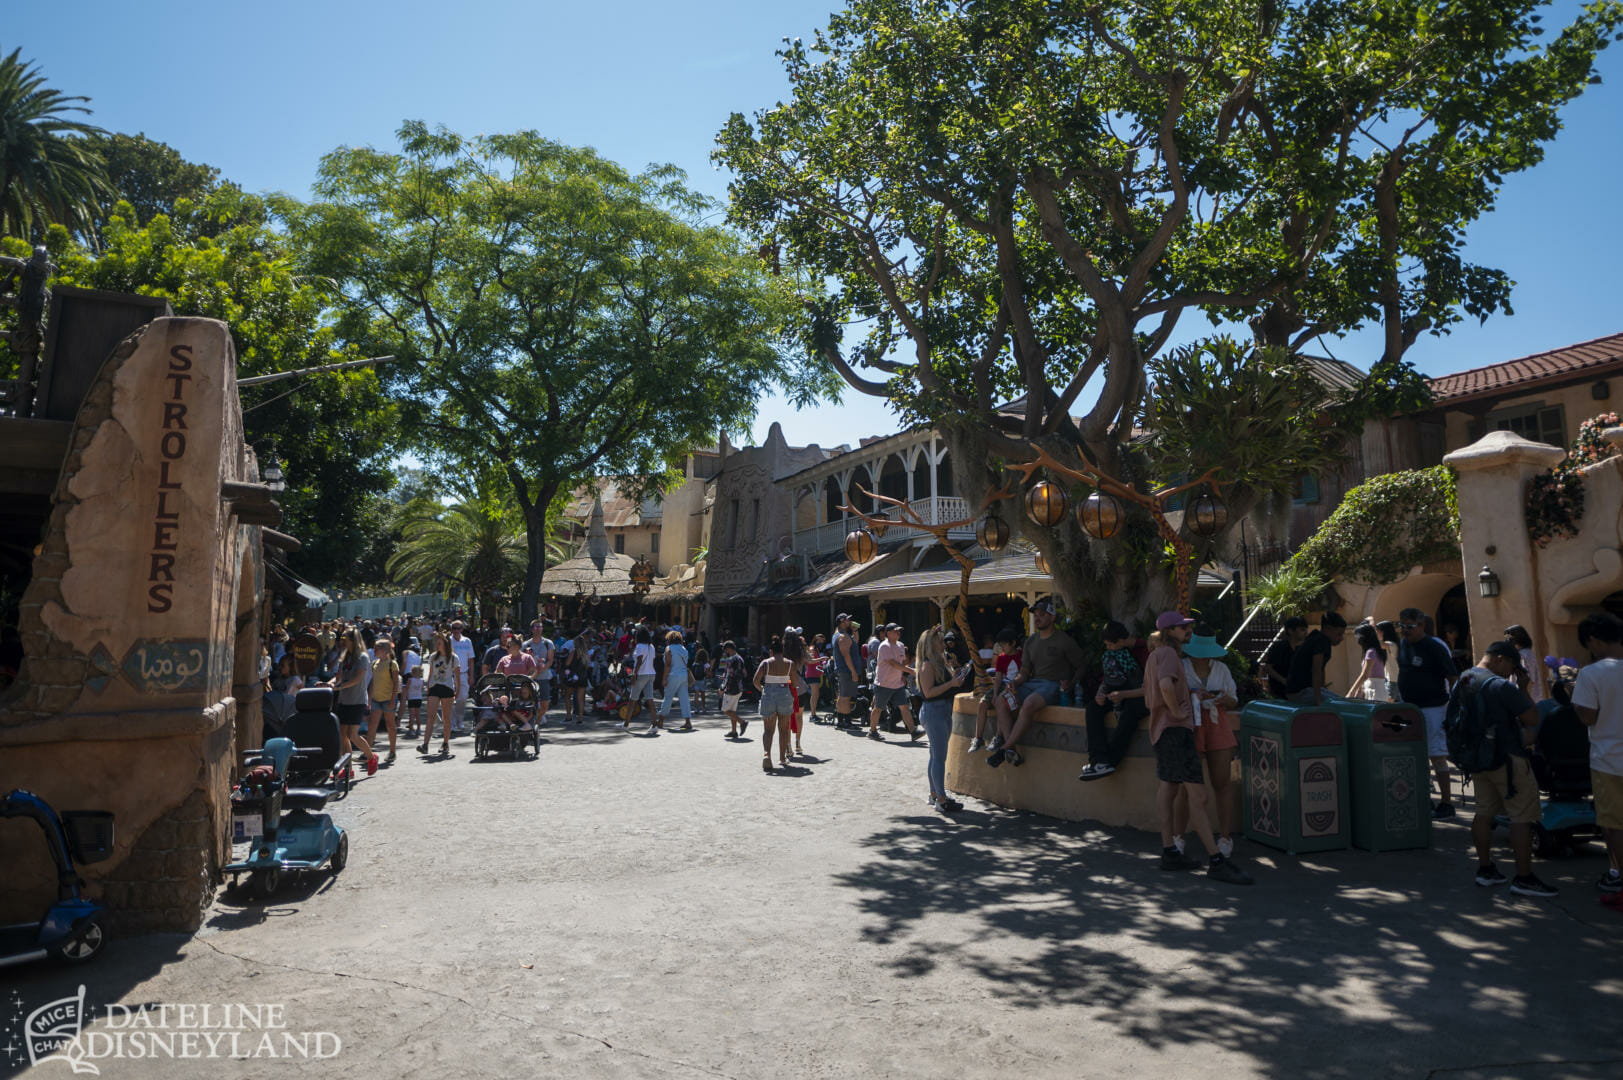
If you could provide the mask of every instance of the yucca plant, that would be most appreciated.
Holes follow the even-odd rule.
[[[1251,603],[1278,618],[1307,614],[1314,609],[1324,607],[1324,594],[1332,582],[1290,559],[1272,573],[1259,577],[1250,587],[1248,592]]]

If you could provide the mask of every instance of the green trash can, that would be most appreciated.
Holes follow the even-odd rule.
[[[1275,700],[1259,700],[1248,704],[1242,713],[1238,737],[1244,792],[1244,833],[1247,838],[1292,854],[1348,848],[1351,839],[1348,808],[1347,753],[1341,718],[1331,706],[1301,706]]]
[[[1370,851],[1429,848],[1431,819],[1429,784],[1430,775],[1424,718],[1413,705],[1341,699],[1330,703],[1343,720],[1348,757],[1353,846]]]

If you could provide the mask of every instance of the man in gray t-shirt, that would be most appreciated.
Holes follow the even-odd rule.
[[[1080,648],[1072,637],[1055,626],[1055,608],[1051,598],[1037,600],[1031,609],[1034,632],[1023,643],[1019,674],[996,700],[998,731],[989,745],[988,766],[996,767],[1006,761],[1019,766],[1024,760],[1015,748],[1037,713],[1043,708],[1059,704],[1061,689],[1069,689],[1083,668],[1083,658]]]

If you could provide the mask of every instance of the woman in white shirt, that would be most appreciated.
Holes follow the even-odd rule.
[[[636,632],[636,645],[631,656],[631,666],[633,681],[627,700],[631,708],[621,726],[629,728],[632,718],[640,709],[639,702],[646,699],[651,733],[656,733],[658,728],[656,706],[653,694],[655,649],[652,644],[652,633],[646,626],[639,626]]]
[[[1232,835],[1238,810],[1232,791],[1232,761],[1237,742],[1231,710],[1237,707],[1237,688],[1229,668],[1220,658],[1228,653],[1208,627],[1197,623],[1188,642],[1183,648],[1185,674],[1191,691],[1196,746],[1206,763],[1217,813],[1213,824],[1220,852],[1226,859],[1233,851]]]

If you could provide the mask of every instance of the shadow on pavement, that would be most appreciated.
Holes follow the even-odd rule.
[[[1474,886],[1467,829],[1439,829],[1434,850],[1373,854],[1349,850],[1295,858],[1244,842],[1236,856],[1258,879],[1252,889],[1223,886],[1198,873],[1161,872],[1154,834],[1087,826],[1024,814],[968,808],[949,820],[931,814],[899,818],[864,841],[875,858],[834,881],[859,893],[858,906],[872,920],[863,937],[875,946],[906,946],[891,966],[900,979],[949,968],[1007,1007],[1037,1009],[1058,1004],[1093,1008],[1094,1021],[1150,1048],[1214,1043],[1252,1055],[1269,1076],[1410,1076],[1477,1063],[1623,1060],[1615,1018],[1623,992],[1617,969],[1623,920],[1597,903],[1591,880],[1606,868],[1602,856],[1536,865],[1563,892],[1553,903]],[[954,914],[976,924],[966,935],[914,932],[920,920]]]

